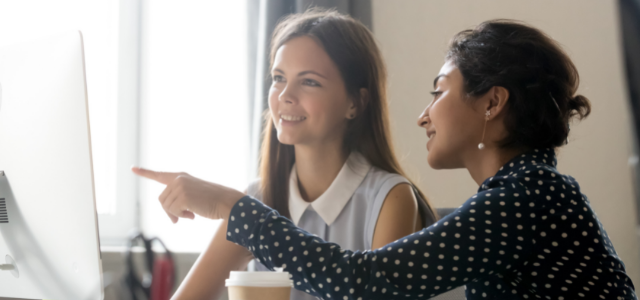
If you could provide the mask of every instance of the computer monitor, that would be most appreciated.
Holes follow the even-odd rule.
[[[3,173],[0,177],[0,265],[0,297],[40,299],[103,299],[102,272],[94,188],[82,34],[76,31],[37,41],[0,48],[0,169]]]

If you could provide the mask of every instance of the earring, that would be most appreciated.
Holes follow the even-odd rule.
[[[488,109],[485,114],[485,122],[483,130],[483,134],[481,143],[478,144],[478,149],[482,150],[483,149],[485,148],[484,141],[485,134],[486,130],[487,121],[488,121],[490,116],[490,112]]]

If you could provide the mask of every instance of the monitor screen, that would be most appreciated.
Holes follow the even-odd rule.
[[[102,299],[103,286],[94,191],[82,36],[80,32],[71,32],[41,40],[0,48],[0,172],[0,264],[4,265],[0,273],[0,297],[60,299]]]

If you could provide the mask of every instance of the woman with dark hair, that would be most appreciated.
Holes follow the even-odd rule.
[[[269,207],[237,191],[218,185],[215,201],[187,201],[167,198],[166,210],[174,214],[190,211],[212,218],[229,218],[227,239],[248,249],[269,268],[282,267],[293,275],[295,288],[325,299],[384,299],[429,298],[465,284],[467,299],[636,299],[634,287],[605,230],[575,180],[557,171],[555,150],[566,143],[571,119],[584,119],[590,112],[589,100],[576,94],[579,78],[575,66],[557,43],[535,28],[510,20],[493,20],[481,24],[474,29],[461,32],[452,39],[445,63],[434,81],[434,98],[418,119],[418,126],[425,128],[428,138],[428,163],[435,169],[466,168],[479,187],[477,192],[454,212],[427,228],[372,251],[352,251],[341,249],[339,245],[326,242],[298,228]]]

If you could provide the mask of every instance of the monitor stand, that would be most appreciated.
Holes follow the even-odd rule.
[[[5,260],[6,264],[0,264],[0,270],[3,271],[10,271],[13,276],[17,278],[19,278],[19,272],[15,263],[15,261],[10,255],[6,255]]]
[[[0,226],[0,233],[7,244],[10,251],[13,256],[8,255],[4,257],[5,264],[2,265],[4,269],[9,269],[0,272],[10,271],[18,279],[20,274],[18,271],[24,271],[23,275],[30,275],[28,279],[38,283],[38,284],[45,293],[56,295],[76,295],[76,298],[81,298],[64,280],[56,269],[48,259],[44,249],[38,242],[23,216],[17,205],[9,180],[10,174],[3,172],[0,178],[0,199],[6,199],[6,205],[11,213],[8,217],[8,222],[12,225],[11,228]],[[29,248],[28,255],[24,250]],[[18,280],[26,278],[23,276]],[[27,261],[27,254],[29,258]]]

